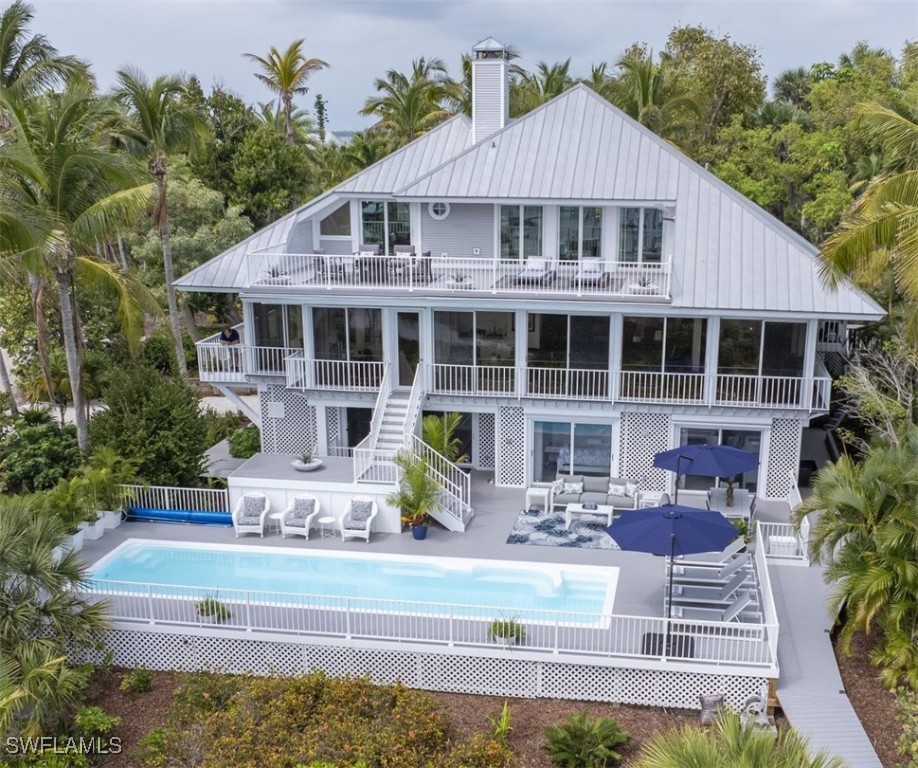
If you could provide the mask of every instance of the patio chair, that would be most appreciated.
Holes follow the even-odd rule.
[[[311,524],[320,512],[320,502],[314,495],[306,493],[293,496],[282,516],[280,522],[280,527],[283,539],[288,535],[302,535],[308,540]]]
[[[240,533],[257,533],[263,537],[266,516],[270,510],[270,500],[265,494],[258,492],[249,492],[242,495],[236,503],[232,516],[233,525],[237,539]]]
[[[704,566],[686,566],[679,564],[672,566],[673,581],[677,584],[696,584],[700,586],[719,586],[726,585],[734,576],[739,571],[747,572],[751,562],[751,555],[746,552],[737,556],[727,563],[719,567],[715,568]]]
[[[682,606],[673,605],[672,609],[671,618],[675,619],[705,621],[724,622],[743,621],[742,615],[746,608],[750,607],[753,601],[752,593],[747,590],[738,594],[732,603],[724,608],[713,608]]]
[[[359,249],[359,255],[364,256],[374,256],[380,254],[380,245],[377,243],[361,243]]]
[[[526,260],[523,270],[517,274],[515,279],[517,283],[544,284],[553,280],[556,274],[554,261],[546,258],[530,256]]]
[[[727,606],[734,598],[734,593],[747,582],[748,575],[744,570],[734,574],[728,582],[719,586],[707,586],[674,584],[672,588],[672,599],[673,605],[698,604],[705,604]],[[668,592],[664,597],[664,605],[668,600]]]
[[[394,245],[393,250],[394,258],[390,259],[388,264],[390,274],[399,278],[407,277],[412,268],[415,257],[415,247],[412,245]]]
[[[339,519],[339,527],[343,541],[349,538],[364,538],[369,544],[372,522],[378,511],[377,503],[370,497],[354,497],[347,504],[344,511]]]
[[[592,286],[605,286],[609,281],[611,277],[609,273],[605,272],[602,262],[589,260],[579,262],[578,270],[575,276],[575,282],[579,287]]]
[[[729,561],[733,556],[737,554],[746,547],[746,543],[742,536],[738,536],[723,550],[719,552],[703,553],[692,555],[689,557],[684,557],[676,556],[677,563],[684,566],[705,566],[718,567]]]

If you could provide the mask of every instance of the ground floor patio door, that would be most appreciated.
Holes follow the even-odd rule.
[[[397,315],[396,323],[397,343],[397,377],[395,383],[396,388],[411,388],[420,359],[420,317],[418,311],[399,311]]]

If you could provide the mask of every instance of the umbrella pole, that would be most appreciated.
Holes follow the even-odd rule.
[[[673,582],[674,554],[676,533],[671,531],[670,538],[670,564],[668,584],[667,618],[664,649],[664,653],[669,655],[670,647],[671,618],[672,612]]]
[[[678,504],[679,481],[680,475],[680,466],[682,457],[681,455],[677,457],[675,478],[674,495],[674,504]]]

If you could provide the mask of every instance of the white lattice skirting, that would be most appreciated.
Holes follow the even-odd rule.
[[[112,629],[103,640],[116,665],[160,670],[219,671],[226,673],[287,676],[320,670],[332,676],[365,675],[382,684],[399,681],[410,688],[512,697],[572,699],[698,710],[700,694],[725,693],[727,703],[739,709],[753,695],[766,698],[768,682],[766,678],[566,663],[516,658],[512,649],[500,649],[501,658],[480,657],[457,652],[378,649],[206,635],[198,631],[187,634],[149,629]]]

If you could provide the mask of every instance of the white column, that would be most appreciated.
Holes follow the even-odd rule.
[[[720,329],[720,317],[715,316],[708,319],[707,342],[707,347],[705,361],[705,401],[709,406],[714,403],[716,391],[716,381],[718,366],[718,356]]]

